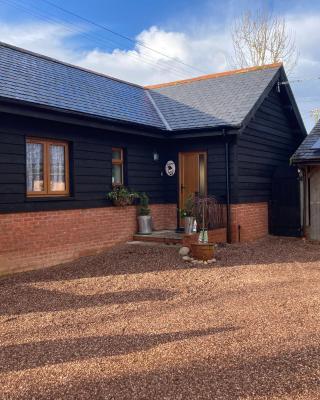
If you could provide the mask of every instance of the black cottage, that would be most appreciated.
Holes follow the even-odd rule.
[[[0,269],[50,265],[103,249],[120,241],[128,240],[136,230],[134,206],[122,211],[112,207],[105,197],[114,184],[123,184],[134,190],[147,193],[150,198],[155,229],[175,229],[180,227],[177,209],[182,207],[188,193],[205,193],[216,196],[228,211],[227,240],[232,241],[256,239],[268,233],[285,232],[285,227],[278,218],[271,218],[277,214],[274,179],[279,168],[289,168],[289,159],[307,135],[282,65],[276,64],[197,77],[191,79],[146,87],[139,86],[1,43],[0,53]]]

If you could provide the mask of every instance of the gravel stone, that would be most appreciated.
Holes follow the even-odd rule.
[[[133,245],[120,246],[99,255],[38,271],[20,273],[0,279],[0,400],[59,399],[182,400],[186,399],[231,400],[315,400],[320,398],[320,298],[320,246],[297,239],[269,238],[252,243],[222,246],[217,249],[218,262],[214,268],[203,264],[190,264],[183,261],[174,247]]]

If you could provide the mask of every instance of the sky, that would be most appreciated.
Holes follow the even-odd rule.
[[[310,0],[223,0],[98,0],[0,0],[0,41],[8,43],[131,82],[141,84],[159,83],[211,73],[224,71],[230,69],[230,57],[232,53],[232,43],[230,33],[230,27],[235,19],[245,11],[263,9],[286,18],[288,30],[294,35],[299,52],[299,60],[294,70],[288,76],[308,132],[313,127],[314,120],[310,113],[311,109],[320,108],[320,1]],[[78,18],[74,13],[86,19]],[[109,31],[118,32],[118,36]]]

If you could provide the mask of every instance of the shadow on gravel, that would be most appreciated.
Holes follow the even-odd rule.
[[[163,301],[172,298],[176,292],[167,290],[157,289],[144,289],[129,291],[123,291],[100,294],[92,295],[80,295],[53,290],[49,290],[25,286],[17,286],[11,293],[0,291],[0,315],[18,315],[36,312],[49,312],[69,310],[76,310],[82,308],[88,308],[96,306],[101,306],[111,304],[122,304],[147,301]]]
[[[75,361],[85,360],[97,357],[103,357],[120,355],[147,350],[151,348],[162,344],[198,337],[233,331],[240,329],[233,327],[220,327],[192,331],[157,334],[117,335],[113,336],[91,337],[84,337],[73,339],[64,339],[36,342],[0,347],[0,373],[12,371],[21,371],[27,369]]]
[[[183,262],[178,254],[178,249],[174,247],[169,247],[126,245],[118,246],[101,254],[82,258],[72,262],[42,269],[14,274],[0,279],[0,291],[2,285],[11,285],[23,283],[50,281],[62,281],[83,278],[136,274],[166,271],[175,271],[181,269],[201,268],[232,267],[266,265],[288,263],[320,262],[320,245],[311,244],[300,239],[289,238],[268,237],[254,242],[228,245],[220,247],[216,256],[218,260],[217,264],[199,267]]]
[[[217,266],[222,267],[231,267],[248,266],[252,265],[256,267],[260,265],[287,264],[291,263],[302,264],[309,262],[318,262],[320,266],[320,245],[304,241],[299,238],[289,238],[271,236],[261,239],[253,242],[227,245],[221,247],[217,254],[218,262]]]
[[[192,268],[189,264],[182,261],[178,254],[178,248],[174,247],[162,247],[152,246],[122,245],[100,254],[81,258],[75,261],[59,265],[38,270],[28,271],[14,274],[0,278],[0,289],[2,285],[34,282],[72,280],[82,278],[134,274]]]
[[[198,399],[231,400],[268,398],[291,398],[316,399],[320,396],[319,379],[320,349],[315,347],[305,347],[300,349],[267,357],[252,357],[247,360],[240,357],[229,360],[207,358],[195,363],[172,368],[168,368],[145,373],[134,373],[110,379],[106,376],[94,379],[83,379],[55,385],[48,384],[45,389],[41,388],[41,395],[33,390],[27,391],[30,399],[33,395],[38,399],[55,399],[59,398],[70,399],[77,398],[77,394],[81,395],[81,399],[103,398],[128,400],[149,399],[155,400]]]

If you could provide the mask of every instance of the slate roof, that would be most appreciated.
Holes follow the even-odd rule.
[[[141,124],[165,129],[164,125],[154,108],[146,92],[142,87],[111,78],[63,63],[0,43],[0,96],[61,109],[78,112],[109,119]]]
[[[318,149],[312,148],[319,139],[320,141],[320,120],[318,122],[293,155],[291,159],[293,163],[306,163],[310,162],[319,161],[320,163],[320,148]]]
[[[238,127],[261,97],[275,77],[282,64],[277,64],[205,76],[182,81],[148,87],[143,87],[70,65],[18,48],[0,42],[0,98],[14,99],[58,109],[72,111],[110,120],[137,124],[163,130],[185,130],[205,128],[218,128],[222,126]]]
[[[201,79],[197,78],[170,84],[158,85],[150,86],[151,95],[172,130],[203,128],[223,126],[235,126],[240,125],[259,99],[281,66],[280,64],[276,64],[263,69],[255,69],[239,70],[242,72],[226,74],[226,73],[210,75]]]

